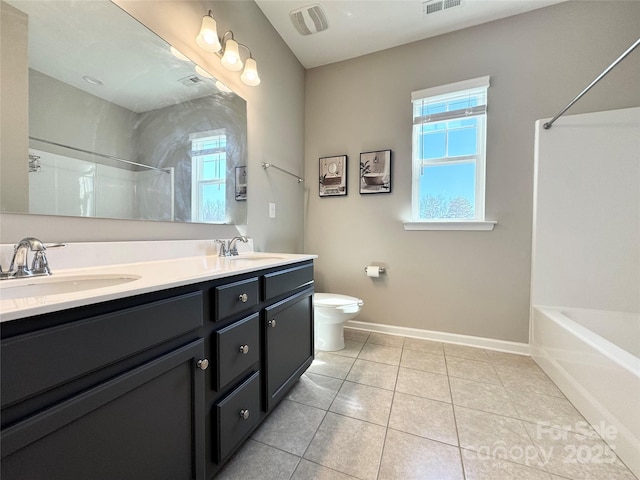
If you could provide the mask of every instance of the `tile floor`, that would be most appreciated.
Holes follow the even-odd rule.
[[[317,352],[314,362],[293,389],[217,476],[216,480],[344,480],[351,479],[374,480],[483,480],[487,479],[558,480],[570,479],[623,480],[636,479],[595,431],[591,429],[573,406],[530,358],[475,348],[345,329],[345,350],[333,353]]]

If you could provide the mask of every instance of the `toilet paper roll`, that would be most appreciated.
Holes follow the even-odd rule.
[[[380,267],[378,266],[367,266],[366,269],[366,273],[368,277],[377,278],[380,276]]]

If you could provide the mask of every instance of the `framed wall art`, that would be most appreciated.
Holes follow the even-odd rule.
[[[245,201],[247,198],[247,171],[246,166],[235,167],[235,201]]]
[[[391,192],[391,150],[381,150],[377,151],[360,153],[360,194],[387,193]]]
[[[347,195],[347,155],[338,155],[340,156],[322,157],[319,160],[319,197],[336,196],[342,196]]]

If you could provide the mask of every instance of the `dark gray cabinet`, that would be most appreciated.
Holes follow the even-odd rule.
[[[5,430],[2,437],[2,479],[57,480],[83,479],[102,480],[124,479],[139,480],[187,480],[203,478],[204,466],[202,449],[204,437],[204,377],[195,364],[204,355],[203,340],[197,341],[171,352],[20,422]]]
[[[282,399],[292,385],[313,361],[313,321],[312,288],[304,291],[270,306],[265,309],[265,358],[264,367],[266,382],[266,406],[268,412]]]
[[[135,480],[210,480],[283,397],[313,360],[313,264],[311,260],[291,265],[274,267],[234,276],[13,321],[0,323],[1,445],[0,477],[4,480],[130,479]]]

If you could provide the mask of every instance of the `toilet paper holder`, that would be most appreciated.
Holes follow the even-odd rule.
[[[378,267],[377,265],[379,274],[385,274],[386,272],[386,271],[385,267],[379,266]],[[372,267],[372,265],[368,266],[365,266],[364,268],[364,272],[367,273],[369,267]]]

